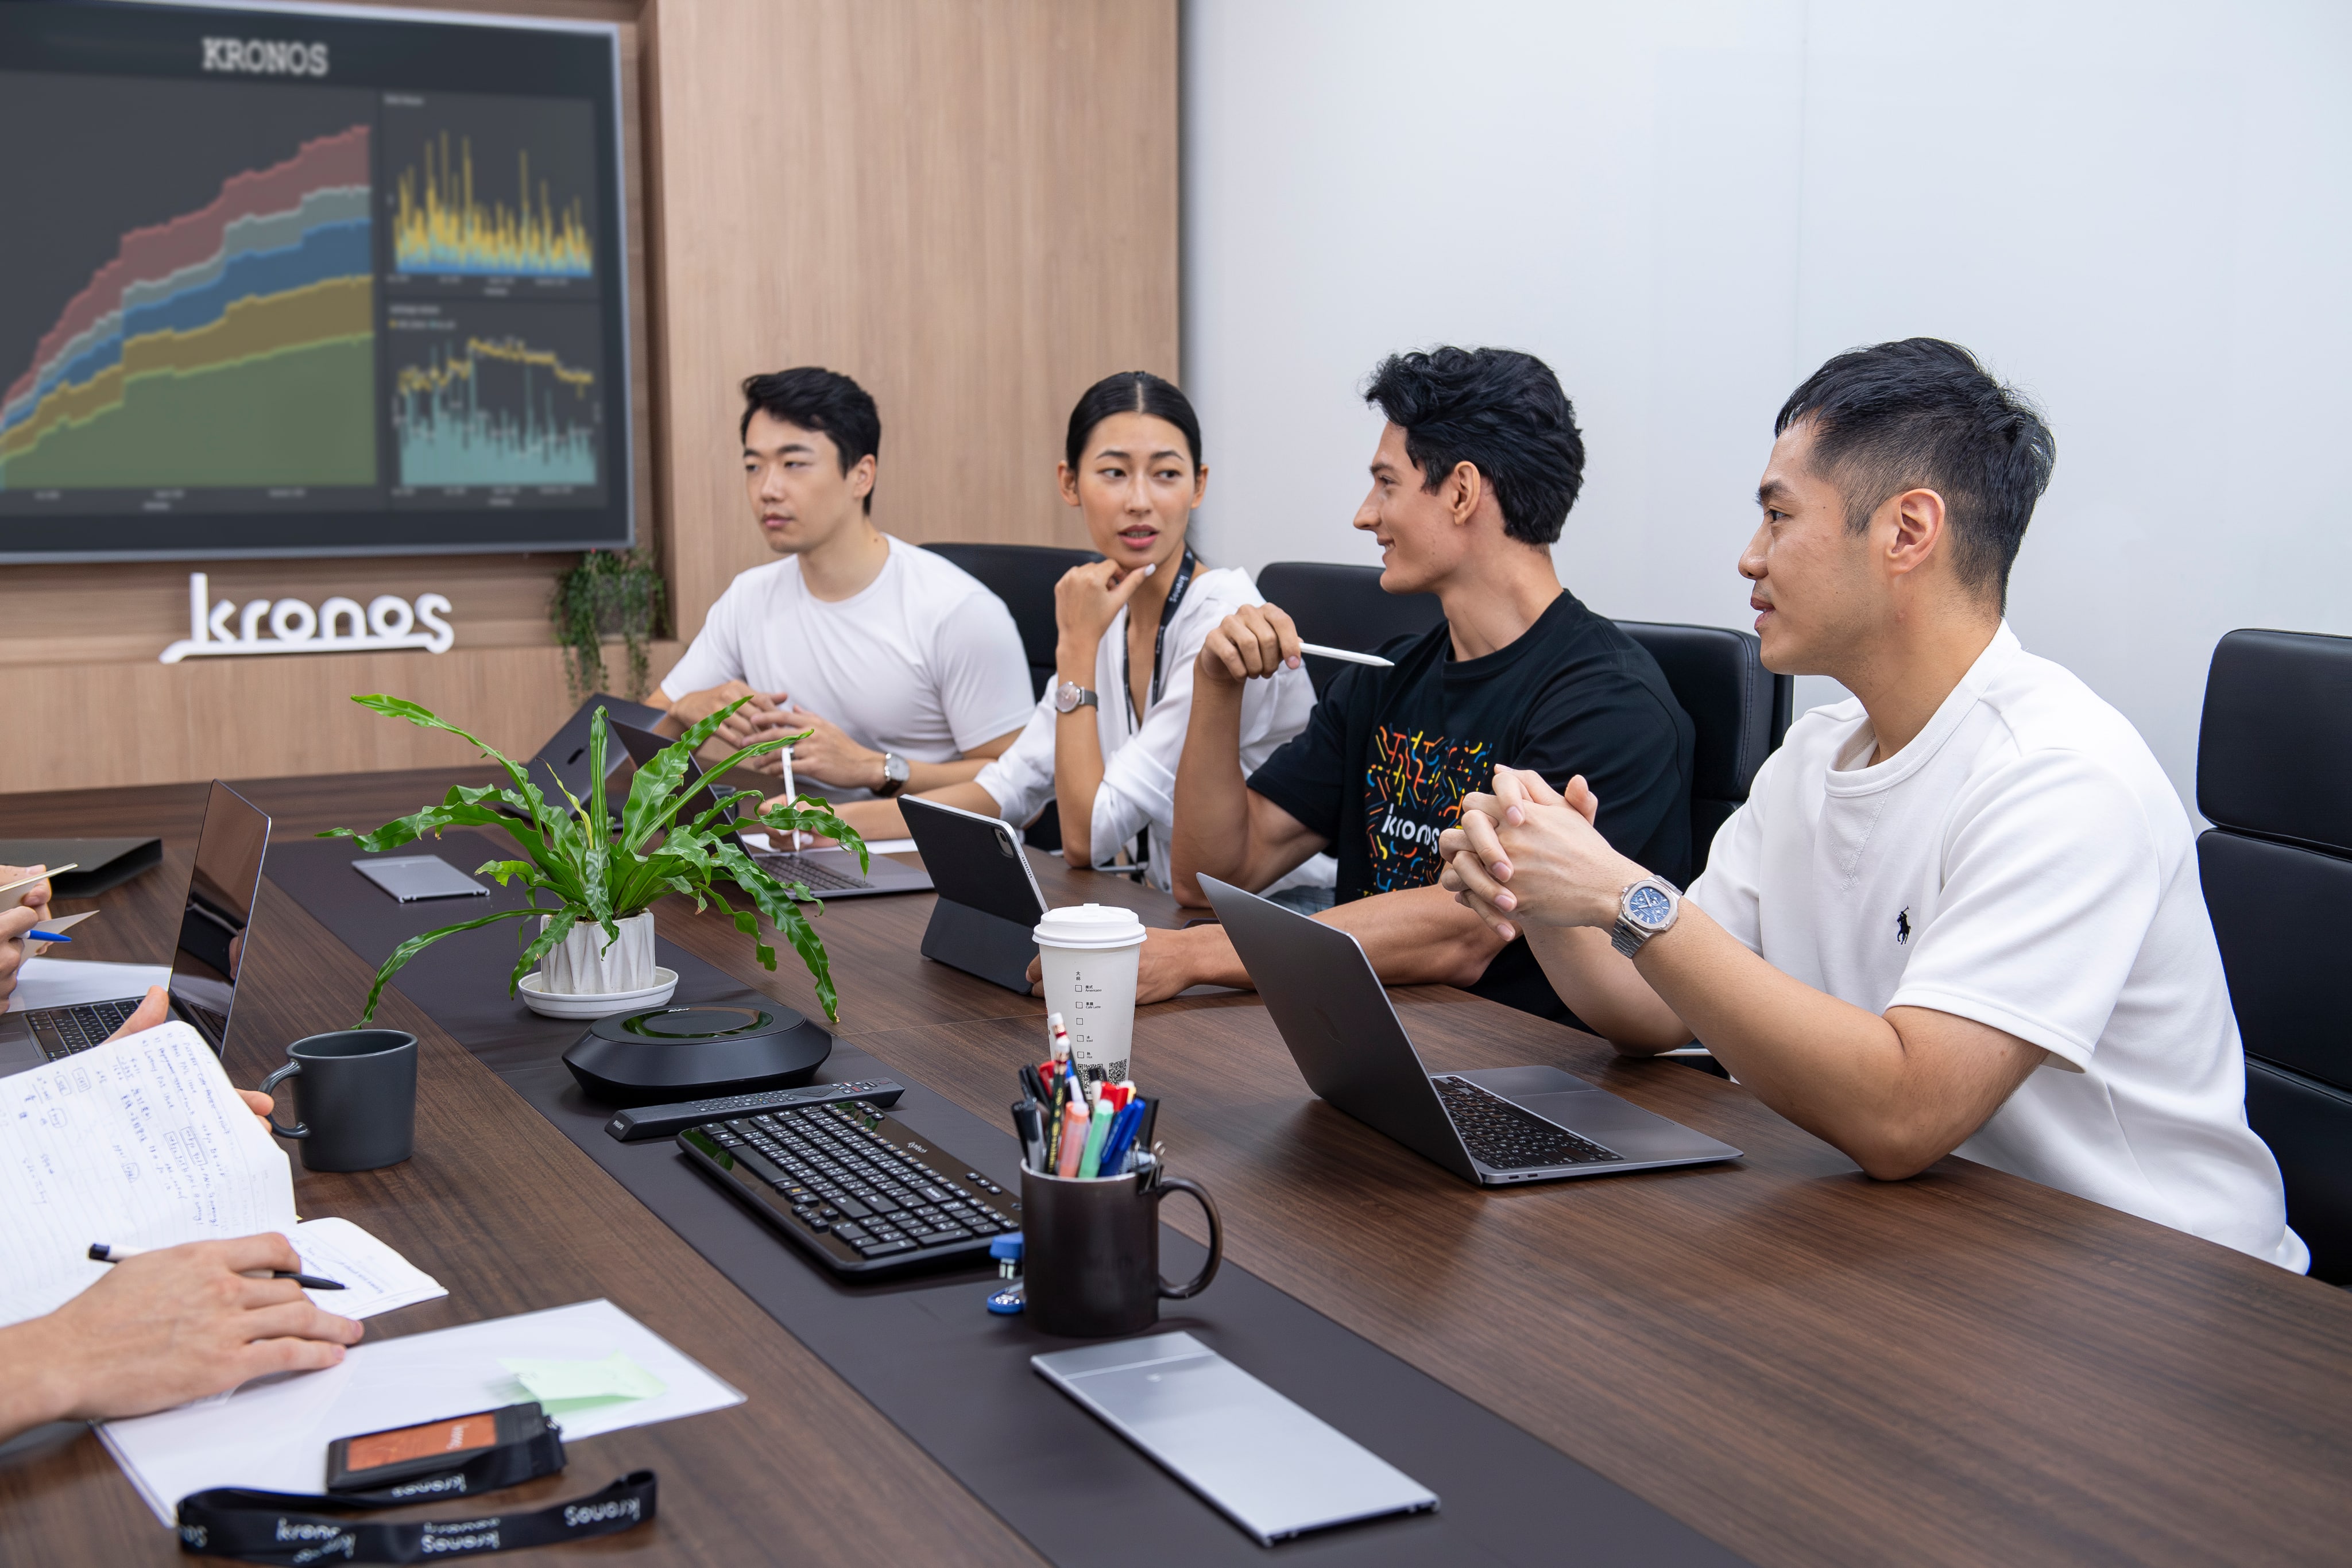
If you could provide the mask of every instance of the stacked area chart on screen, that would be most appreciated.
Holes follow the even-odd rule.
[[[368,95],[343,93],[266,104],[260,121],[221,138],[214,172],[184,155],[142,182],[92,178],[76,231],[50,236],[80,269],[73,288],[48,293],[48,319],[28,332],[43,306],[11,289],[16,319],[0,406],[0,487],[10,491],[206,486],[259,487],[373,486],[377,481],[371,138],[373,115]],[[54,89],[48,81],[5,81],[0,94]],[[9,272],[40,264],[25,255],[8,263]],[[70,146],[50,142],[48,155],[70,157]],[[86,102],[67,124],[92,117]]]

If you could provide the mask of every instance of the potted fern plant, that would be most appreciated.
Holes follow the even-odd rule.
[[[800,956],[828,1019],[838,1022],[837,999],[823,941],[800,906],[820,903],[804,883],[779,882],[735,841],[734,806],[761,800],[759,790],[730,792],[687,816],[703,784],[687,780],[687,760],[742,703],[713,713],[638,769],[615,827],[605,795],[606,714],[600,706],[593,718],[590,748],[591,800],[577,800],[558,781],[563,802],[551,802],[524,768],[415,702],[372,694],[351,699],[377,713],[459,736],[505,769],[510,786],[451,787],[442,802],[364,833],[341,827],[319,835],[349,837],[362,851],[383,853],[453,826],[496,828],[515,840],[523,858],[488,861],[475,871],[507,886],[518,879],[530,889],[530,904],[419,935],[400,944],[380,967],[357,1028],[371,1021],[383,988],[420,949],[446,936],[508,920],[540,918],[510,975],[509,995],[552,953],[570,959],[549,967],[586,977],[605,970],[625,935],[651,964],[653,903],[673,891],[694,899],[698,910],[715,904],[754,943],[756,957],[768,970],[776,968],[775,950],[760,937],[757,916],[763,914]],[[862,871],[871,863],[860,836],[823,806],[805,799],[759,812],[756,821],[770,829],[823,833],[856,852]],[[709,778],[806,737],[796,736],[761,741],[734,752]],[[732,881],[753,907],[737,908],[715,884]]]

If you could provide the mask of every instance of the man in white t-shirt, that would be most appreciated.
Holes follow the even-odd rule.
[[[776,734],[814,733],[793,748],[796,783],[820,783],[835,800],[882,797],[966,781],[1009,746],[1027,720],[1034,696],[1019,634],[1002,600],[946,559],[882,533],[869,521],[881,427],[873,398],[848,377],[813,366],[747,379],[741,432],[747,493],[769,547],[785,559],[741,572],[710,609],[702,630],[662,684],[671,736],[742,696],[754,699],[719,728],[718,742],[729,750]],[[751,766],[781,774],[782,756],[772,754]]]
[[[1764,516],[1741,560],[1769,668],[1832,675],[1856,695],[1802,716],[1714,841],[1706,870],[1683,895],[1612,848],[1589,824],[1596,802],[1580,777],[1557,793],[1536,776],[1505,769],[1441,840],[1447,884],[1507,936],[1522,928],[1561,998],[1624,1052],[1643,1055],[1699,1040],[1763,1101],[1885,1179],[1906,1177],[1954,1153],[2304,1271],[2309,1252],[2286,1224],[2278,1166],[2244,1119],[2242,1051],[2180,801],[2132,725],[2067,671],[2025,652],[2003,619],[2007,575],[2054,458],[2040,415],[1952,344],[1916,338],[1832,358],[1783,406],[1759,496]]]

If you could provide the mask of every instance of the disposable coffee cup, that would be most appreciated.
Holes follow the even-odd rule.
[[[1032,932],[1039,949],[1046,1009],[1061,1013],[1070,1038],[1072,1058],[1081,1073],[1092,1079],[1123,1082],[1129,1075],[1139,950],[1145,939],[1145,926],[1132,911],[1120,907],[1089,904],[1050,910]]]

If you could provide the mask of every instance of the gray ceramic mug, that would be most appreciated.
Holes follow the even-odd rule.
[[[289,1128],[270,1118],[271,1130],[281,1137],[300,1140],[302,1163],[309,1170],[345,1172],[376,1169],[403,1162],[413,1153],[417,1051],[415,1036],[398,1030],[346,1030],[303,1039],[288,1047],[289,1061],[263,1081],[257,1092],[270,1094],[280,1082],[292,1076],[297,1124]]]

